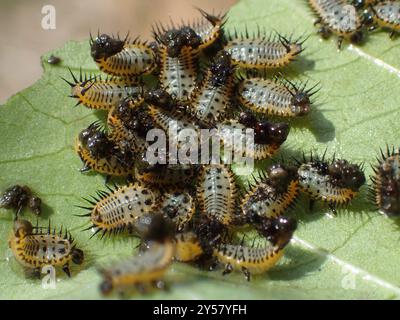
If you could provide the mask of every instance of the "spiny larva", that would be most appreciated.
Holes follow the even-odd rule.
[[[79,81],[70,69],[73,80],[73,82],[64,79],[71,87],[71,93],[70,97],[78,99],[76,106],[82,104],[91,109],[96,109],[109,110],[116,105],[122,100],[130,96],[132,106],[140,105],[143,101],[142,94],[142,89],[138,84],[137,80],[119,79],[120,78],[108,77],[103,79],[99,76],[84,74],[80,71]]]
[[[343,159],[334,159],[331,161],[325,161],[325,153],[322,158],[316,157],[311,154],[310,160],[304,160],[299,165],[298,173],[300,188],[312,198],[311,206],[314,200],[320,200],[328,204],[334,213],[336,206],[348,204],[359,192],[360,187],[365,183],[365,176],[361,165],[353,164]]]
[[[257,77],[250,76],[242,80],[238,87],[238,97],[240,102],[246,107],[257,113],[261,113],[269,115],[274,115],[284,117],[293,117],[304,116],[310,113],[312,105],[311,97],[318,92],[317,84],[307,89],[308,82],[297,84],[290,81],[279,78],[270,79],[263,77]]]
[[[373,202],[381,213],[383,213],[389,216],[400,216],[400,149],[395,150],[395,148],[387,146],[386,154],[381,149],[381,156],[377,160],[378,163],[373,166],[374,175],[371,178],[373,184],[371,188],[372,198]]]
[[[193,92],[191,102],[191,111],[197,120],[204,125],[214,124],[218,121],[225,118],[227,110],[231,107],[231,102],[233,94],[234,84],[233,80],[234,68],[231,63],[231,59],[230,54],[225,51],[221,51],[214,59],[206,73],[201,85]]]
[[[163,219],[161,215],[156,215],[150,224],[147,232],[143,236],[143,240],[146,245],[145,251],[132,257],[126,258],[107,267],[100,269],[100,273],[103,279],[100,285],[100,290],[103,295],[108,295],[115,291],[121,294],[125,293],[131,289],[137,289],[140,293],[145,293],[150,289],[155,287],[160,288],[164,288],[163,278],[173,260],[175,253],[175,243],[173,240],[173,228]]]
[[[195,86],[197,74],[197,63],[198,51],[189,46],[185,43],[173,47],[173,52],[168,45],[164,44],[162,40],[159,40],[159,49],[158,47],[160,70],[159,81],[162,88],[175,98],[179,100],[188,100]],[[183,31],[177,31],[178,33]]]
[[[126,231],[129,233],[134,233],[135,225],[139,217],[156,209],[157,205],[157,195],[150,189],[138,183],[120,187],[111,188],[107,191],[97,191],[97,197],[92,197],[92,199],[85,199],[91,206],[77,206],[90,211],[80,216],[86,217],[90,217],[91,226],[84,230],[95,229],[92,237],[97,233],[102,232],[102,238],[107,234],[117,234]]]
[[[50,221],[48,228],[38,227],[33,227],[29,221],[25,220],[16,220],[14,223],[14,229],[9,241],[9,245],[16,260],[25,268],[33,270],[35,273],[40,274],[41,268],[47,265],[62,267],[62,269],[70,278],[70,263],[72,262],[79,265],[83,263],[84,255],[83,251],[77,248],[71,235],[67,230],[63,232],[62,227],[57,233],[55,229],[51,230]]]
[[[283,250],[290,241],[297,226],[297,220],[280,217],[270,224],[270,227],[267,233],[268,242],[261,246],[251,246],[242,244],[222,243],[215,248],[213,254],[217,261],[224,266],[223,276],[234,271],[240,271],[244,274],[247,281],[250,281],[251,274],[255,275],[265,273],[277,263],[283,255],[284,251]]]
[[[230,225],[234,218],[234,214],[236,206],[236,199],[237,189],[233,173],[227,165],[206,165],[202,168],[198,178],[197,193],[197,197],[202,214],[207,216],[211,219],[216,220],[224,225]]]
[[[373,30],[379,27],[390,30],[390,38],[394,38],[395,34],[400,32],[400,1],[382,1],[368,8],[364,13],[364,18],[363,23],[368,26],[369,26],[369,30]]]
[[[299,194],[299,185],[297,173],[297,168],[294,166],[282,164],[273,164],[268,167],[263,177],[255,181],[250,187],[241,200],[240,209],[246,220],[253,223],[257,223],[260,217],[271,218],[275,218],[283,215],[288,208],[293,207]]]
[[[83,162],[83,168],[79,170],[82,172],[86,172],[90,170],[107,175],[107,177],[114,176],[127,176],[134,173],[134,155],[130,147],[127,145],[122,146],[111,140],[107,133],[102,130],[98,122],[94,122],[87,128],[80,132],[79,136],[75,139],[75,150]]]
[[[276,33],[268,35],[262,32],[259,28],[257,32],[250,36],[246,28],[245,34],[238,35],[236,31],[232,34],[227,36],[227,43],[223,48],[231,55],[233,64],[237,65],[244,68],[255,68],[262,69],[283,67],[289,65],[304,49],[303,44],[305,40],[300,38],[295,40]]]
[[[258,160],[270,158],[277,152],[282,144],[286,141],[289,131],[289,126],[285,123],[274,123],[264,119],[257,120],[250,112],[244,111],[238,115],[238,120],[233,119],[222,122],[217,125],[217,131],[219,136],[225,147],[233,149],[234,143],[241,140],[241,144],[244,150],[243,155]],[[249,130],[253,130],[253,144],[247,143],[246,138],[247,138],[246,133]]]
[[[362,21],[355,7],[344,0],[308,0],[309,4],[317,16],[317,19],[313,25],[321,25],[318,31],[324,39],[330,38],[329,37],[332,33],[337,35],[338,37],[337,45],[340,50],[343,40],[345,39],[352,43],[357,44],[361,42],[363,37],[362,28]]]
[[[138,38],[132,41],[128,40],[128,34],[125,39],[114,38],[106,34],[102,34],[93,39],[91,35],[90,41],[91,51],[91,55],[98,66],[102,71],[113,76],[124,77],[132,77],[149,74],[157,67],[157,63],[156,54],[150,46],[143,42],[139,42]]]

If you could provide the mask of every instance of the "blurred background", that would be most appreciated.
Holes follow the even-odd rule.
[[[151,39],[151,26],[156,21],[168,23],[170,18],[176,21],[189,21],[200,16],[195,7],[201,8],[208,12],[218,13],[227,11],[238,0],[70,0],[66,1],[58,0],[0,0],[0,104],[4,103],[10,96],[34,83],[41,76],[42,70],[40,63],[40,57],[43,53],[62,46],[67,40],[86,40],[89,36],[89,30],[96,34],[98,29],[107,33],[119,33],[123,35],[129,30],[132,37],[139,35],[144,39]],[[54,5],[56,16],[56,30],[43,30],[42,25],[42,18],[46,15],[42,13],[42,8],[47,5]]]

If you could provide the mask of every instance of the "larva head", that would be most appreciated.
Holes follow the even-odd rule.
[[[247,111],[243,111],[241,112],[240,112],[238,117],[238,121],[245,126],[250,128],[254,128],[257,122],[257,120],[253,113]]]
[[[292,41],[290,36],[289,38],[288,38],[280,34],[278,34],[278,37],[280,42],[285,48],[288,54],[289,54],[294,57],[301,53],[303,50],[304,52],[303,43],[304,43],[306,39],[300,40],[302,38],[297,39],[297,41]]]
[[[238,121],[248,128],[254,129],[254,142],[260,144],[272,144],[281,145],[287,138],[289,131],[289,126],[285,123],[273,123],[266,120],[258,120],[251,112],[245,111],[239,112]]]
[[[135,131],[141,137],[146,137],[147,132],[154,127],[154,125],[150,117],[146,111],[141,108],[131,108],[131,102],[130,97],[121,101],[115,109],[114,112],[118,118],[120,118],[124,126],[129,130]]]
[[[123,123],[129,123],[131,120],[132,122],[133,114],[133,110],[131,107],[131,100],[130,98],[126,98],[119,102],[119,103],[115,109],[115,112],[117,116],[121,119]]]
[[[332,180],[333,184],[337,185],[341,187],[348,188],[354,191],[358,191],[359,189],[366,181],[364,173],[359,165],[355,164],[351,164],[346,160],[338,159],[328,166],[328,172]]]
[[[297,168],[294,166],[283,164],[274,164],[270,166],[269,166],[266,171],[268,178],[269,183],[275,187],[278,188],[281,186],[287,186],[289,182],[294,180],[297,179]]]
[[[258,227],[258,231],[265,237],[274,245],[278,246],[280,248],[284,248],[290,241],[293,235],[293,234],[297,227],[297,220],[293,218],[289,217],[280,216],[280,217],[269,219],[268,218],[264,219],[260,226]]]
[[[151,105],[153,105],[157,107],[160,107],[165,110],[172,110],[176,103],[172,96],[164,89],[160,88],[156,89],[152,89],[148,90],[144,93],[144,98],[145,102]]]
[[[174,58],[179,56],[183,47],[189,47],[195,49],[201,44],[201,39],[196,33],[193,29],[187,26],[185,26],[179,29],[172,29],[167,31],[162,35],[158,37],[159,41],[167,48],[167,52],[168,56]]]
[[[368,27],[372,26],[374,23],[374,15],[375,15],[373,11],[369,9],[366,10],[365,9],[362,15],[362,21],[363,25],[367,26]]]
[[[112,153],[114,146],[107,136],[105,132],[101,130],[96,122],[91,124],[88,128],[84,129],[79,135],[79,140],[83,147],[87,148],[91,155],[95,158],[102,158],[108,156]]]
[[[286,141],[289,131],[289,125],[285,123],[273,123],[265,120],[257,122],[254,128],[254,142],[260,144],[274,144],[279,146]]]
[[[171,195],[169,199],[168,204],[164,205],[163,205],[162,209],[165,216],[171,219],[173,219],[178,215],[180,207],[182,206],[182,202],[187,203],[189,200],[190,202],[189,195],[185,193],[176,192]]]
[[[28,201],[28,207],[34,214],[39,215],[41,214],[41,208],[42,202],[40,198],[36,196],[31,196]]]
[[[297,91],[292,97],[292,112],[298,116],[302,116],[308,114],[310,110],[310,107],[311,103],[309,95],[305,92],[301,91]]]
[[[183,26],[180,30],[180,36],[182,44],[183,44],[190,47],[190,48],[195,49],[201,44],[201,39],[193,29],[187,26]]]
[[[24,237],[24,236],[32,234],[33,228],[32,224],[29,221],[25,220],[19,220],[19,219],[14,222],[13,230],[16,237]]]
[[[218,53],[210,67],[210,71],[212,75],[211,80],[213,86],[216,87],[221,86],[227,83],[231,76],[234,70],[234,66],[232,65],[231,56],[227,51],[222,51]]]
[[[74,247],[72,249],[71,255],[72,253],[72,259],[73,263],[78,264],[76,265],[81,265],[83,263],[84,259],[84,255],[83,251]]]
[[[91,40],[91,56],[96,60],[102,59],[106,59],[120,52],[123,48],[125,44],[125,41],[119,39],[115,39],[111,37],[106,34],[103,34],[98,36],[95,40]]]
[[[95,122],[91,124],[85,129],[80,132],[78,138],[81,143],[86,146],[87,143],[89,138],[98,130],[98,124]]]
[[[285,86],[291,95],[292,96],[291,100],[292,110],[291,110],[295,116],[304,116],[308,114],[311,110],[311,104],[312,106],[311,97],[320,90],[319,83],[318,83],[311,87],[307,89],[308,80],[303,84],[298,85],[288,80],[285,80],[284,83]]]

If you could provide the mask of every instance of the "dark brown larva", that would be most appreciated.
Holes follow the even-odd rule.
[[[0,208],[15,209],[17,218],[23,208],[26,207],[36,215],[41,215],[42,200],[37,196],[33,195],[31,189],[27,186],[13,185],[15,186],[10,187],[4,191],[0,198]]]
[[[390,216],[400,216],[400,149],[395,150],[394,146],[390,149],[388,145],[386,153],[381,150],[381,156],[378,160],[378,163],[372,167],[375,175],[371,177],[373,184],[371,189],[372,199],[380,212]]]

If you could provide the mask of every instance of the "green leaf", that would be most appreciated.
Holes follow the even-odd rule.
[[[69,78],[67,66],[76,72],[81,66],[84,70],[97,71],[90,57],[88,43],[68,42],[63,48],[52,52],[64,60],[58,67],[45,63],[50,53],[42,58],[44,74],[36,84],[12,97],[0,109],[0,144],[2,148],[0,155],[0,190],[19,182],[29,184],[47,204],[39,223],[45,224],[49,217],[54,225],[68,225],[86,254],[86,261],[81,270],[75,270],[71,280],[58,273],[57,289],[43,289],[39,280],[27,279],[8,249],[7,240],[12,228],[12,211],[0,210],[0,298],[17,299],[87,299],[100,298],[98,287],[100,279],[95,267],[132,253],[136,244],[134,240],[124,238],[112,240],[89,239],[90,232],[80,232],[87,224],[85,220],[74,216],[83,212],[74,204],[82,204],[80,197],[89,195],[104,185],[104,177],[94,174],[83,175],[77,171],[82,164],[72,148],[73,140],[80,130],[103,114],[80,107],[73,108],[74,101],[68,97],[69,87],[59,77]],[[275,29],[282,33],[312,34],[306,43],[307,49],[297,61],[285,73],[292,78],[308,79],[312,82],[321,82],[322,89],[319,94],[317,110],[304,119],[295,121],[282,153],[288,156],[313,149],[321,153],[327,148],[329,153],[354,161],[365,161],[367,175],[372,174],[368,164],[374,161],[377,151],[387,143],[399,145],[399,134],[400,40],[391,41],[386,33],[377,32],[370,35],[366,44],[360,47],[345,46],[341,52],[337,51],[334,37],[328,41],[321,41],[315,33],[312,15],[305,1],[281,0],[277,1],[244,0],[231,9],[227,28],[256,30],[257,24],[269,30]],[[309,213],[306,199],[302,198],[294,212],[301,221],[293,243],[289,245],[284,258],[274,270],[247,283],[241,274],[234,274],[224,277],[218,272],[203,272],[192,266],[174,263],[167,277],[171,290],[137,298],[199,299],[204,298],[265,299],[311,298],[362,299],[400,299],[400,282],[398,244],[399,237],[398,228],[394,221],[378,214],[366,201],[366,187],[361,194],[347,209],[340,209],[337,217],[329,218],[327,207],[317,206],[314,213]],[[34,221],[33,216],[26,212],[24,216]]]

